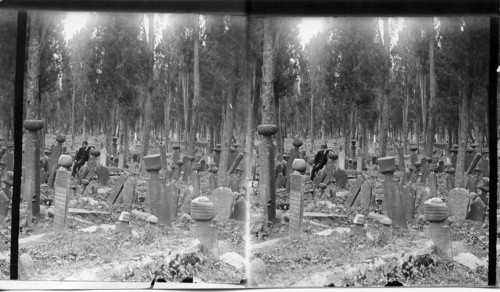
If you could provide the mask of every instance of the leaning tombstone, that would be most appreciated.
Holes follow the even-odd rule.
[[[107,200],[108,207],[109,206],[111,206],[116,203],[119,196],[122,190],[124,185],[128,178],[128,177],[124,172],[118,179],[117,183],[114,186]]]
[[[56,140],[57,144],[53,147],[50,157],[49,164],[49,176],[47,186],[48,188],[52,189],[54,185],[56,171],[58,166],[58,160],[62,153],[62,143],[66,141],[66,137],[61,135],[57,135]]]
[[[359,205],[363,208],[369,208],[370,206],[375,204],[375,199],[373,195],[372,194],[372,187],[369,181],[365,179],[362,184],[359,192],[358,197]]]
[[[202,196],[195,199],[191,201],[191,217],[195,220],[195,224],[191,226],[191,232],[193,236],[199,239],[202,245],[202,252],[209,255],[218,258],[217,228],[216,226],[212,224],[211,220],[216,216],[215,209],[215,204],[206,197]]]
[[[290,236],[300,236],[303,213],[304,203],[303,198],[305,190],[305,183],[306,179],[305,175],[306,167],[307,169],[305,160],[301,159],[294,159],[292,166],[294,173],[290,177],[290,215],[289,232]]]
[[[486,204],[488,204],[489,183],[489,178],[485,177],[483,177],[480,181],[478,185],[478,189],[482,191],[481,192],[479,195],[480,199]]]
[[[432,198],[424,202],[424,212],[425,220],[429,221],[429,226],[424,226],[424,232],[427,238],[431,239],[436,244],[436,254],[439,256],[451,259],[452,257],[451,232],[450,226],[452,222],[449,217],[448,206],[439,198]]]
[[[406,220],[404,210],[402,204],[402,199],[397,184],[394,179],[394,173],[396,169],[396,166],[394,157],[384,157],[378,159],[378,163],[380,167],[380,171],[384,176],[383,188],[384,190],[384,199],[383,201],[387,211],[388,217],[392,219],[395,227],[407,228]]]
[[[482,151],[482,157],[481,162],[480,162],[478,167],[481,171],[482,175],[482,177],[486,177],[489,178],[490,176],[490,169],[489,152],[488,148],[487,148]]]
[[[350,209],[354,204],[354,203],[356,200],[360,191],[362,185],[364,181],[364,177],[361,175],[360,175],[355,182],[351,187],[349,191],[349,195],[344,205],[346,209]]]
[[[55,192],[54,220],[55,233],[60,232],[64,233],[66,228],[69,197],[70,191],[70,187],[71,175],[70,168],[73,162],[71,156],[67,155],[61,155],[58,162],[61,167],[56,173],[54,188]]]
[[[116,203],[121,204],[123,205],[125,210],[127,211],[131,211],[132,209],[133,204],[137,199],[135,191],[135,184],[132,178],[133,177],[128,177],[123,185],[123,186]]]
[[[229,150],[229,156],[228,163],[228,167],[231,167],[236,159],[236,158],[238,154],[236,151],[237,150],[233,147],[230,147]]]
[[[474,150],[470,147],[469,147],[466,152],[466,155],[464,167],[464,171],[468,171],[467,170],[471,164],[474,157]]]
[[[229,219],[233,206],[234,198],[233,193],[230,188],[223,187],[219,187],[213,191],[211,196],[211,200],[214,204],[216,214],[220,220],[225,220]]]

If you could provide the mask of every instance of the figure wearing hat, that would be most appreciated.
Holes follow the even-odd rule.
[[[310,180],[313,181],[316,173],[325,166],[328,160],[328,156],[329,150],[327,150],[327,145],[322,145],[320,151],[318,151],[315,157],[314,161],[314,165],[311,171],[311,175]]]

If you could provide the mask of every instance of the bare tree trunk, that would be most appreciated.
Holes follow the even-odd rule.
[[[199,26],[198,21],[198,15],[196,15],[196,18],[194,32],[194,76],[194,88],[193,107],[191,121],[190,137],[189,146],[189,151],[190,155],[195,155],[195,148],[196,132],[198,127],[198,123],[197,119],[198,115],[197,110],[198,112],[198,105],[200,93],[200,84],[199,61],[199,34],[198,30]]]
[[[389,112],[388,114],[389,107],[390,87],[389,89],[390,73],[391,64],[390,57],[390,53],[388,19],[386,16],[383,20],[384,26],[384,43],[385,55],[384,82],[382,98],[382,103],[381,126],[379,136],[381,156],[385,157],[387,153],[387,139],[389,124]]]
[[[169,151],[169,141],[170,141],[169,137],[170,129],[170,110],[172,97],[172,93],[170,81],[169,82],[168,86],[167,84],[168,90],[167,99],[165,103],[164,104],[164,117],[165,143],[166,151]]]
[[[250,181],[252,176],[253,146],[254,141],[253,122],[253,111],[256,94],[256,66],[254,61],[249,67],[247,75],[247,84],[249,96],[248,98],[249,102],[247,107],[246,126],[246,135],[245,152],[244,150],[245,158],[245,166],[244,173],[245,181]]]
[[[313,94],[311,94],[310,101],[310,138],[311,142],[310,151],[312,154],[314,151],[314,118],[313,120],[314,114],[314,98]]]
[[[462,93],[462,103],[460,107],[460,129],[458,138],[459,142],[458,144],[459,146],[457,157],[455,177],[455,186],[460,187],[465,187],[464,174],[466,152],[467,148],[468,132],[470,116],[470,110],[472,94],[472,89],[469,83],[465,88]]]
[[[188,74],[187,69],[185,65],[182,66],[184,67],[181,72],[182,80],[183,105],[184,109],[184,138],[185,146],[187,146],[189,131],[188,133],[189,121],[189,105],[188,78]],[[184,152],[188,150],[184,148]],[[180,138],[179,141],[181,141]]]
[[[148,51],[148,70],[147,87],[145,107],[144,114],[143,131],[142,140],[142,149],[141,153],[142,157],[147,156],[149,149],[149,143],[151,127],[152,111],[152,105],[151,105],[153,90],[154,68],[154,14],[149,14],[148,17],[149,22]]]
[[[403,138],[404,150],[404,154],[407,154],[409,145],[408,144],[408,139],[409,119],[409,109],[410,91],[408,81],[408,74],[405,74],[405,96],[403,108]]]
[[[435,65],[434,58],[434,27],[433,18],[431,18],[431,25],[430,29],[431,35],[429,43],[429,57],[430,69],[429,73],[430,77],[430,93],[428,113],[428,123],[426,145],[426,155],[431,158],[432,154],[432,151],[434,143],[435,124],[435,113],[434,106],[435,108],[436,90]]]
[[[72,93],[72,106],[71,123],[71,127],[72,137],[71,148],[75,149],[74,148],[75,142],[75,88],[73,88]]]

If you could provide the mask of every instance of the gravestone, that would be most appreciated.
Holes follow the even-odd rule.
[[[172,183],[165,185],[165,190],[161,197],[165,197],[166,199],[165,201],[167,205],[168,209],[168,213],[167,213],[165,209],[164,210],[163,208],[161,213],[165,215],[169,214],[170,218],[172,219],[176,218],[179,201],[180,193],[180,189]]]
[[[356,169],[358,172],[362,172],[363,168],[363,158],[361,157],[357,157],[356,165]]]
[[[198,198],[199,194],[200,196],[200,177],[199,170],[201,170],[201,164],[197,163],[196,162],[193,166],[193,172],[191,173],[191,177],[190,182],[193,187],[194,192]]]
[[[183,182],[187,183],[191,174],[192,166],[192,161],[195,159],[191,156],[184,156],[183,163],[184,161],[184,171],[182,179]]]
[[[359,175],[357,179],[351,187],[349,191],[349,195],[345,203],[345,208],[348,209],[352,207],[359,193],[364,180],[364,177]]]
[[[410,147],[411,153],[410,157],[410,161],[412,165],[416,163],[418,160],[418,155],[417,150],[418,152],[418,147],[414,145]]]
[[[30,213],[29,222],[31,225],[31,215],[38,218],[40,210],[40,144],[38,131],[44,127],[44,120],[25,120],[23,123],[24,127],[29,133],[29,137],[26,136],[24,148],[25,149],[24,154],[26,161],[23,177],[25,186],[23,193],[23,197],[28,203],[28,210]]]
[[[299,148],[303,145],[303,141],[299,139],[295,139],[292,143],[293,147],[294,148],[289,151],[289,158],[287,162],[287,166],[286,187],[286,192],[289,193],[290,191],[290,176],[292,173],[292,165],[294,160],[298,158],[299,158]]]
[[[441,222],[429,222],[429,226],[424,226],[424,232],[425,236],[433,241],[436,245],[435,249],[436,253],[439,257],[444,257],[450,259],[452,258],[451,230],[449,226],[446,225],[446,220]]]
[[[107,150],[104,146],[102,149],[101,147],[100,154],[100,164],[101,166],[106,167],[107,165]]]
[[[490,177],[490,164],[489,157],[487,156],[483,156],[480,163],[479,164],[478,168],[481,170],[482,176],[483,177]],[[488,155],[488,153],[485,153],[485,155]]]
[[[229,187],[231,190],[231,191],[239,193],[239,176],[235,174],[230,174],[228,178],[229,178]]]
[[[209,169],[209,171],[210,173],[208,178],[209,182],[209,188],[210,192],[213,192],[217,187],[217,179],[216,174],[218,170],[217,167],[213,167]]]
[[[258,189],[260,202],[263,207],[266,220],[263,225],[267,227],[267,220],[274,220],[276,209],[276,192],[274,176],[274,154],[273,135],[277,133],[278,128],[276,125],[266,124],[262,124],[257,127],[258,133],[262,136],[259,147],[259,182]]]
[[[212,192],[210,199],[214,204],[216,214],[218,215],[220,220],[225,220],[229,219],[233,205],[234,198],[233,193],[230,188],[223,187],[219,187]]]
[[[472,162],[473,159],[475,154],[473,149],[472,148],[468,148],[466,154],[464,167],[464,171],[468,171],[467,170]]]
[[[466,189],[460,188],[456,188],[451,190],[448,196],[448,205],[450,213],[450,216],[457,220],[462,220],[466,219],[470,199],[469,197],[469,193]]]
[[[90,158],[88,162],[89,167],[89,171],[85,179],[89,180],[94,179],[97,166],[98,166],[98,158],[100,155],[100,151],[94,150],[92,150],[90,154],[91,154]]]
[[[230,164],[230,167],[228,171],[228,175],[234,174],[238,167],[238,166],[242,160],[244,156],[244,154],[242,153],[238,153],[232,164]],[[281,164],[278,165],[281,166]]]
[[[234,210],[233,215],[232,217],[236,220],[244,222],[246,222],[247,214],[247,201],[242,197],[240,197],[234,204]]]
[[[115,204],[119,195],[122,190],[124,185],[128,178],[128,177],[124,172],[119,178],[117,182],[114,186],[110,193],[109,198],[108,196],[107,202],[108,206]]]
[[[183,162],[180,160],[178,160],[175,165],[174,168],[171,180],[176,181],[180,178],[181,170],[182,170]]]
[[[14,147],[13,142],[8,142],[7,145],[7,150],[1,160],[6,166],[5,167],[5,171],[13,171],[14,165],[14,155],[13,150],[14,152]],[[57,160],[56,162],[56,170],[57,168]]]
[[[359,192],[357,201],[358,201],[360,206],[363,208],[368,208],[372,205],[374,205],[375,198],[372,194],[372,188],[370,183],[368,180],[364,180],[362,184]]]
[[[300,236],[301,231],[301,227],[303,215],[303,210],[304,206],[303,197],[305,189],[305,184],[306,176],[293,174],[290,177],[290,201],[289,232],[290,236]]]
[[[420,181],[422,184],[426,184],[426,181],[430,171],[429,168],[429,164],[431,159],[427,157],[425,157],[421,159],[421,167],[420,165],[421,173]]]
[[[123,169],[124,169],[125,163],[125,157],[124,152],[123,154],[122,152],[118,154],[118,168]]]
[[[50,156],[49,167],[49,176],[47,186],[48,188],[52,189],[54,185],[55,177],[56,172],[58,167],[58,162],[59,158],[62,153],[62,143],[66,140],[65,136],[58,135],[56,138],[56,143],[57,143],[53,148]]]
[[[478,176],[475,174],[471,175],[468,175],[467,178],[465,189],[467,189],[469,192],[478,193],[477,187],[478,181]]]
[[[348,180],[347,173],[343,170],[339,168],[334,172],[333,177],[334,177],[336,186],[343,189],[346,187]]]
[[[341,150],[338,154],[338,160],[339,165],[338,165],[340,170],[345,170],[345,167],[346,155],[344,150]]]
[[[56,171],[55,183],[54,185],[55,195],[54,218],[55,232],[60,232],[64,233],[66,228],[67,216],[69,198],[68,197],[70,190],[71,172],[62,169]]]
[[[236,159],[236,158],[238,154],[236,151],[237,150],[233,147],[230,147],[229,151],[228,168],[229,169],[233,164]]]
[[[205,160],[206,159],[201,159],[200,163],[201,169],[200,167],[200,172],[206,172],[207,170],[207,164]]]
[[[217,227],[210,222],[212,221],[195,221],[195,225],[191,225],[191,232],[193,236],[199,239],[202,245],[202,252],[208,255],[213,257],[218,258],[218,252],[217,231]]]
[[[446,174],[447,172],[446,179],[446,190],[449,192],[453,189],[455,188],[455,169],[452,167],[450,167],[445,170]],[[451,163],[448,165],[451,166]]]
[[[331,150],[328,155],[328,161],[324,168],[325,170],[325,178],[322,182],[327,184],[331,182],[333,178],[334,171],[336,170],[336,162],[338,159],[338,155],[333,153]]]
[[[124,210],[127,211],[131,211],[133,203],[137,200],[135,192],[135,184],[131,177],[128,177],[123,185],[122,189],[119,194],[116,204],[123,204],[124,206]]]
[[[162,169],[166,170],[168,167],[168,165],[166,153],[166,146],[162,144],[161,146],[160,144],[160,153],[162,164]]]
[[[404,148],[402,146],[398,146],[400,147],[397,147],[398,156],[398,160],[400,171],[405,172],[406,170],[405,162],[404,157]]]
[[[475,221],[484,223],[485,222],[486,212],[487,207],[483,201],[478,197],[476,197],[470,206],[470,210],[467,216],[467,219]]]
[[[388,216],[393,222],[393,226],[398,227],[405,229],[407,228],[406,219],[403,207],[402,198],[397,183],[394,178],[394,171],[396,170],[396,166],[394,157],[384,157],[378,159],[378,163],[380,167],[380,171],[384,176],[383,186],[384,192],[384,198],[383,202],[387,212]]]
[[[436,164],[432,164],[429,166],[429,170],[430,170],[428,178],[429,178],[429,185],[430,191],[433,197],[437,197],[438,195],[438,189],[436,172],[437,166]]]
[[[402,192],[402,201],[406,219],[409,220],[413,220],[414,216],[415,206],[416,195],[417,191],[414,185],[413,185],[408,184],[403,187]]]
[[[221,153],[220,144],[218,144],[217,143],[216,148],[214,148],[214,153],[215,151],[214,158],[214,162],[217,168],[219,168]],[[217,148],[217,144],[219,147],[220,148]]]
[[[452,166],[452,167],[456,169],[456,164],[458,152],[458,145],[456,144],[454,145],[453,146],[451,150],[450,148],[451,155],[450,155]]]
[[[180,146],[178,145],[174,145],[173,148],[174,152],[173,153],[173,162],[175,163],[180,160]]]
[[[96,172],[98,183],[99,183],[103,185],[107,185],[110,177],[109,171],[107,167],[101,165],[101,166],[96,167]]]

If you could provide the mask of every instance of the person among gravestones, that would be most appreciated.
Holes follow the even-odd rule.
[[[89,147],[87,141],[84,141],[75,156],[75,161],[72,172],[72,177],[76,176],[75,175],[85,163],[89,160],[90,156],[90,151],[91,151],[93,147]]]
[[[313,181],[316,173],[325,166],[328,160],[328,156],[329,150],[327,150],[327,145],[322,145],[320,151],[318,151],[314,159],[314,165],[311,171],[310,181]]]

